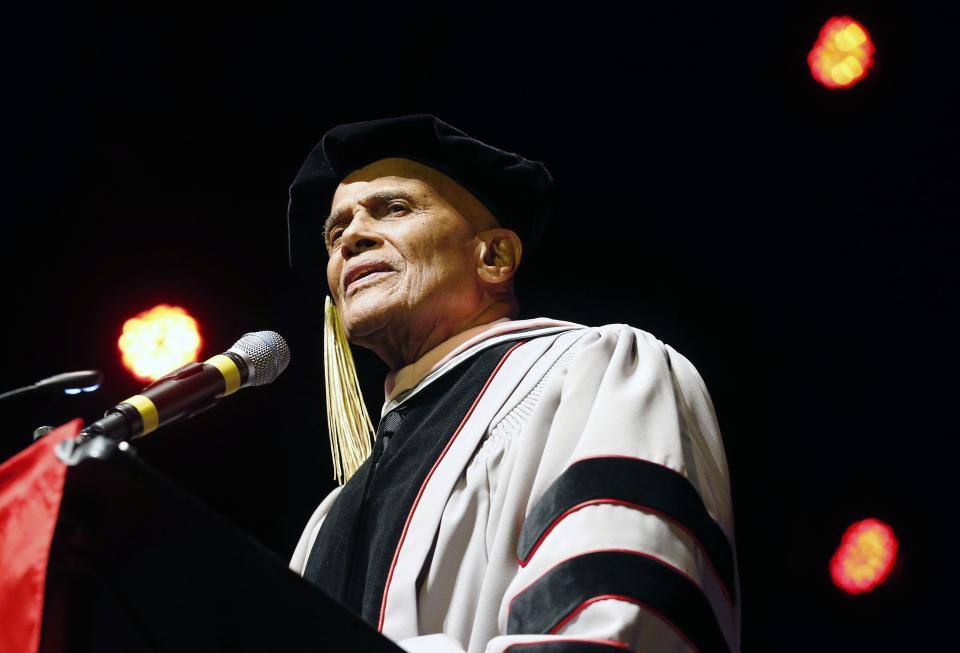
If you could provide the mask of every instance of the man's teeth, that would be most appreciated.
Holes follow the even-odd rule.
[[[371,270],[362,273],[354,279],[354,282],[358,281],[369,276],[380,273],[385,272],[385,270]]]

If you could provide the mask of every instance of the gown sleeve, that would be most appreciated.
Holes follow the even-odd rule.
[[[302,577],[304,573],[308,558],[323,521],[332,507],[335,500],[342,489],[342,486],[338,486],[327,495],[309,519],[296,546],[288,567]]]
[[[503,597],[499,613],[499,634],[486,645],[486,653],[597,653],[609,651],[739,651],[738,583],[728,471],[713,405],[699,373],[687,359],[646,332],[624,325],[607,325],[585,335],[565,374],[560,400],[548,433],[519,536],[516,573]]]

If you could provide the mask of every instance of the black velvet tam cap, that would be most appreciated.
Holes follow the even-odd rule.
[[[327,255],[322,233],[323,224],[330,211],[332,198],[340,181],[353,172],[374,161],[396,157],[410,159],[440,171],[456,181],[480,200],[493,214],[501,225],[518,233],[527,252],[532,250],[552,211],[553,179],[543,164],[496,148],[474,139],[432,115],[409,115],[398,117],[339,125],[329,130],[308,156],[290,187],[288,213],[289,257],[291,266],[304,271],[325,267]]]

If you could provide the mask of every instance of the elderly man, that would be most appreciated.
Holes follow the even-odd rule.
[[[432,116],[418,115],[337,126],[326,134],[291,185],[289,220],[292,265],[309,270],[326,260],[326,280],[350,342],[371,349],[387,364],[386,399],[372,453],[346,483],[329,494],[309,520],[290,566],[409,651],[470,652],[730,651],[739,649],[739,599],[728,471],[714,412],[700,375],[684,357],[648,333],[622,324],[591,328],[552,319],[518,320],[512,279],[548,214],[552,180],[543,165],[481,143]]]

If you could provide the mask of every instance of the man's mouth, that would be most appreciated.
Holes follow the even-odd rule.
[[[371,283],[374,281],[392,272],[393,271],[379,271],[366,273],[351,282],[347,289],[352,289],[362,287],[368,285],[367,281]]]
[[[344,279],[344,291],[345,293],[352,288],[371,283],[383,276],[394,271],[387,264],[381,261],[371,261],[357,265],[348,271]]]

